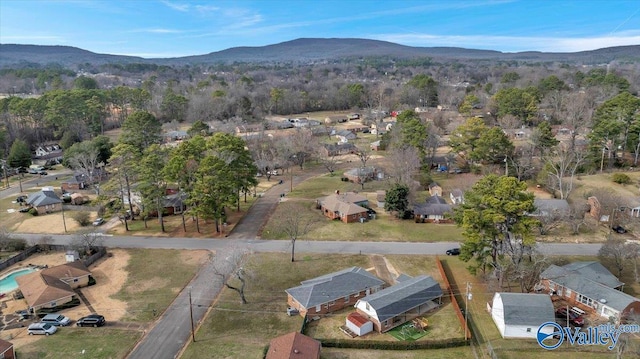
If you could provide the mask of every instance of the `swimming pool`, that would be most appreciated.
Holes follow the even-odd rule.
[[[12,272],[7,275],[3,276],[0,280],[0,294],[10,292],[18,288],[18,285],[14,278],[36,271],[31,268],[24,268]]]

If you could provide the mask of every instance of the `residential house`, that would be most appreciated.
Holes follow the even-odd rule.
[[[310,318],[336,311],[356,303],[358,299],[370,294],[374,293],[383,288],[384,281],[374,276],[364,269],[359,267],[352,267],[346,269],[301,282],[300,286],[287,289],[286,292],[288,296],[287,302],[289,306],[298,310],[301,316]]]
[[[297,332],[292,332],[272,339],[265,357],[265,359],[320,359],[321,344],[320,342],[312,338]]]
[[[601,316],[618,320],[623,320],[633,313],[640,313],[640,300],[621,291],[624,284],[597,261],[586,261],[584,262],[574,262],[563,266],[551,265],[541,274],[539,288],[545,290],[551,294],[558,296],[586,311],[594,312]]]
[[[539,217],[554,217],[556,218],[565,216],[569,214],[570,210],[569,204],[566,199],[545,199],[536,198],[534,201],[534,205],[537,209],[529,215]]]
[[[455,188],[457,189],[453,189],[450,193],[450,198],[451,202],[455,205],[464,203],[464,194],[462,190]]]
[[[259,132],[263,130],[264,130],[264,125],[260,124],[243,124],[245,125],[240,125],[235,128],[235,132],[238,134],[255,132]]]
[[[549,296],[544,294],[514,293],[495,293],[491,305],[491,316],[500,333],[503,338],[531,338],[535,339],[537,337],[538,329],[543,323],[550,322],[555,322],[554,306]],[[543,327],[540,331],[546,334],[553,334],[553,327]]]
[[[371,143],[370,144],[370,149],[373,151],[377,151],[384,150],[382,145],[382,141],[380,140],[376,141],[375,141]]]
[[[343,173],[343,177],[347,178],[350,181],[354,183],[361,183],[369,181],[380,177],[384,178],[384,174],[380,172],[374,167],[359,167],[348,170]]]
[[[31,311],[35,312],[43,308],[53,308],[72,301],[78,297],[74,289],[88,285],[91,273],[81,261],[75,261],[33,272],[16,278],[16,281]]]
[[[376,122],[372,123],[370,127],[371,131],[372,134],[376,134],[380,135],[385,133],[391,130],[391,129],[395,123],[395,121],[384,121],[382,122]]]
[[[328,124],[339,123],[343,123],[348,121],[348,119],[346,115],[332,115],[334,116],[329,116],[325,118],[324,122]]]
[[[2,339],[0,339],[0,359],[15,359],[16,357],[14,348],[13,343],[10,342]]]
[[[54,193],[53,188],[49,187],[44,187],[41,191],[34,193],[30,194],[26,200],[26,204],[37,210],[38,214],[44,214],[62,210],[62,200]]]
[[[357,311],[365,317],[372,321],[374,328],[380,333],[385,332],[416,318],[440,306],[443,292],[439,284],[431,276],[421,275],[413,278],[409,278],[389,287],[367,296],[357,301],[355,306]]]
[[[365,197],[352,192],[348,192],[341,194],[338,192],[335,194],[317,199],[317,206],[325,216],[331,219],[338,219],[346,223],[361,222],[368,219],[368,199]]]
[[[325,156],[334,156],[357,153],[358,149],[353,143],[339,143],[337,144],[326,144],[322,146],[321,150]]]
[[[82,174],[83,173],[75,172],[69,179],[65,181],[61,182],[61,189],[63,193],[76,191],[80,190],[85,189],[88,183],[88,179],[86,175]]]
[[[373,331],[373,323],[361,314],[357,312],[352,312],[347,316],[345,324],[346,328],[352,333],[358,336],[362,336],[368,333]]]
[[[165,215],[169,215],[180,214],[185,211],[187,207],[186,204],[187,194],[181,191],[175,193],[171,193],[166,196],[163,203],[164,213]]]
[[[368,132],[369,130],[369,126],[361,125],[357,125],[359,126],[350,126],[346,129],[354,133],[363,132]]]
[[[338,139],[339,143],[345,143],[356,138],[357,137],[355,133],[348,130],[341,130],[336,132],[335,137]]]
[[[422,223],[426,222],[431,223],[441,223],[451,221],[446,217],[448,213],[452,211],[452,206],[446,202],[444,198],[438,195],[434,195],[427,198],[425,202],[421,204],[415,204],[413,208],[414,217],[416,221]]]
[[[178,130],[172,130],[174,131],[169,131],[164,134],[164,141],[167,142],[181,141],[186,139],[190,137],[186,131]]]
[[[443,195],[443,191],[441,186],[438,184],[434,182],[428,186],[428,190],[431,196],[441,196]]]

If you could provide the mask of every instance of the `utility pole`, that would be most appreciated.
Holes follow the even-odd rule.
[[[196,342],[195,337],[194,326],[193,313],[192,306],[192,302],[191,289],[189,289],[189,305],[190,313],[191,329],[192,341],[195,342]]]
[[[65,221],[64,205],[64,201],[61,202],[62,215],[64,231],[65,235],[67,233],[66,220]]]
[[[468,340],[470,336],[469,337],[468,318],[468,311],[469,313],[468,301],[472,299],[472,293],[470,292],[471,288],[471,283],[467,281],[466,285],[465,304],[465,330],[464,334],[465,336],[465,340]]]

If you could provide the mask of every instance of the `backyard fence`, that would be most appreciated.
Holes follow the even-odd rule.
[[[462,312],[453,292],[452,288],[445,270],[438,256],[436,256],[436,263],[442,277],[445,283],[446,288],[449,295],[456,314],[459,320],[461,325],[464,329],[465,333],[465,339],[471,339],[471,332],[469,328],[468,324]],[[464,309],[467,310],[467,315],[468,313],[467,308]]]
[[[5,269],[16,263],[25,259],[37,251],[38,251],[38,247],[37,246],[33,246],[11,257],[4,261],[0,262],[0,271]]]
[[[16,263],[24,260],[33,254],[37,252],[42,250],[61,251],[66,251],[71,247],[64,245],[49,244],[41,245],[37,244],[11,257],[4,261],[0,262],[0,271],[5,269]],[[105,255],[107,251],[105,247],[95,247],[96,253],[93,254],[83,259],[83,263],[88,267],[96,261]]]

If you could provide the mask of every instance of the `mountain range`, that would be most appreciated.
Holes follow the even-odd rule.
[[[365,39],[333,38],[302,38],[294,40],[260,47],[237,47],[201,55],[171,58],[147,58],[96,53],[70,46],[56,46],[9,44],[0,44],[0,67],[20,67],[32,64],[44,65],[54,63],[66,66],[71,66],[86,63],[97,65],[109,63],[145,63],[161,65],[207,64],[240,62],[249,63],[267,63],[286,62],[309,63],[323,61],[379,57],[386,57],[394,59],[405,59],[427,57],[439,59],[523,61],[540,62],[568,62],[590,64],[608,63],[614,60],[640,62],[640,45],[611,47],[596,50],[568,53],[526,52],[508,53],[497,51],[459,48],[453,47],[412,47],[384,41]]]

